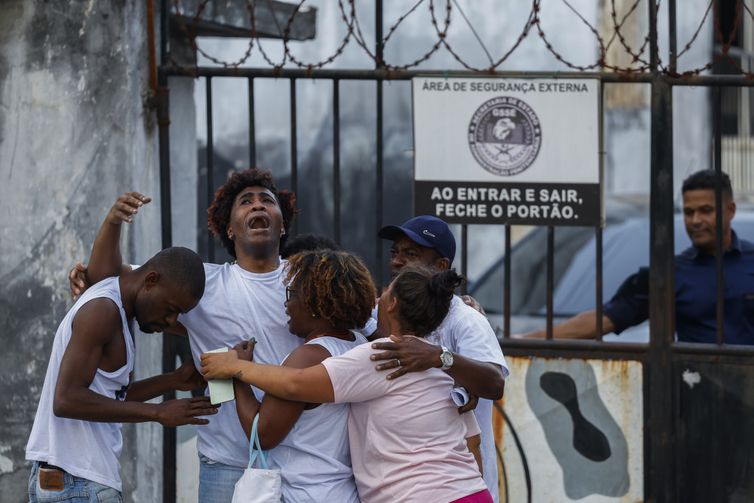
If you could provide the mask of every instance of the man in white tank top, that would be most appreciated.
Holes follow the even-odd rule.
[[[454,296],[448,315],[434,332],[423,340],[413,337],[406,337],[399,341],[374,343],[372,348],[387,350],[374,355],[373,359],[386,361],[377,366],[377,370],[392,370],[391,378],[398,377],[408,372],[423,371],[432,368],[441,368],[454,378],[457,386],[463,387],[472,395],[479,398],[474,412],[481,431],[481,453],[484,479],[494,501],[498,502],[497,458],[492,427],[492,401],[502,397],[508,370],[501,348],[493,330],[484,316],[464,303],[460,297]],[[390,266],[393,277],[407,264],[420,263],[438,270],[448,270],[452,264],[455,255],[456,243],[447,223],[436,217],[423,215],[410,219],[400,226],[385,226],[379,232],[379,238],[392,240]],[[461,412],[471,407],[462,407]]]
[[[209,421],[198,417],[213,414],[217,411],[205,397],[173,400],[155,404],[143,402],[171,390],[190,390],[201,384],[201,375],[191,366],[185,366],[172,373],[130,383],[130,375],[134,365],[134,343],[130,325],[135,320],[143,332],[159,332],[175,321],[179,315],[195,308],[204,291],[205,277],[200,257],[186,248],[169,248],[160,252],[139,269],[106,279],[94,285],[80,297],[58,327],[55,337],[37,412],[26,449],[26,459],[34,462],[28,488],[30,501],[89,501],[95,494],[99,501],[121,501],[121,482],[119,471],[119,458],[122,446],[121,423],[155,421],[167,426],[187,424],[205,424]]]
[[[209,212],[209,227],[237,262],[222,264],[204,264],[207,291],[195,309],[180,316],[168,331],[188,336],[194,363],[198,366],[203,352],[222,347],[231,347],[252,337],[256,338],[255,359],[259,362],[278,365],[292,350],[301,345],[301,340],[289,332],[285,310],[284,262],[278,256],[295,212],[295,197],[289,192],[277,190],[268,172],[251,169],[233,173],[217,191]],[[197,429],[197,444],[200,460],[199,503],[230,503],[236,481],[240,478],[248,462],[248,441],[237,417],[235,401],[223,404],[210,424]],[[131,266],[121,265],[119,242],[122,222],[130,223],[142,205],[151,199],[138,193],[126,193],[121,196],[109,212],[96,238],[85,277],[91,282],[117,273],[119,267],[129,271]],[[86,284],[76,285],[76,270],[72,270],[70,277],[74,294]],[[262,400],[263,392],[255,390],[258,399]]]

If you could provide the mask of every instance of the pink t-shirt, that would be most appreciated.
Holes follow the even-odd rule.
[[[329,358],[323,361],[333,386],[335,402],[352,402],[348,424],[353,471],[361,500],[366,503],[396,502],[449,502],[486,489],[473,456],[466,447],[467,428],[450,396],[454,380],[439,369],[409,373],[395,380],[386,380],[387,372],[375,372],[375,363],[368,358],[374,351],[369,344],[364,344],[340,356]]]

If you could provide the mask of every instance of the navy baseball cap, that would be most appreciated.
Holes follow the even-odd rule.
[[[383,239],[389,239],[394,241],[401,236],[405,236],[415,243],[435,250],[443,257],[448,259],[452,265],[455,254],[456,246],[455,239],[447,223],[439,218],[428,215],[421,215],[410,219],[405,222],[400,226],[390,225],[384,227],[378,232],[378,236]]]

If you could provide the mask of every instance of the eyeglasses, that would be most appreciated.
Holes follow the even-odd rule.
[[[294,295],[296,291],[288,286],[286,288],[286,302],[289,302]]]

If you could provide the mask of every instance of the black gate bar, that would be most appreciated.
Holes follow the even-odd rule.
[[[651,184],[650,195],[650,234],[649,313],[650,335],[649,365],[645,367],[645,377],[648,388],[648,413],[644,415],[649,435],[645,436],[645,447],[649,447],[649,453],[645,457],[645,494],[650,495],[653,501],[675,501],[674,419],[673,414],[674,406],[673,379],[670,347],[673,339],[675,319],[674,262],[674,215],[673,198],[667,195],[673,193],[673,154],[672,87],[659,73],[656,3],[652,0],[649,4],[650,36],[650,64],[652,72],[651,98],[650,157]]]
[[[215,185],[214,174],[214,149],[213,126],[212,86],[212,76],[207,76],[205,80],[207,127],[206,167],[206,199],[207,207],[211,206],[214,196]],[[207,233],[207,256],[208,262],[215,262],[215,241],[212,233],[208,228]]]
[[[252,77],[247,77],[248,97],[248,123],[249,132],[248,130],[249,138],[249,167],[255,168],[257,164],[256,149],[255,109],[254,78]]]
[[[713,89],[713,165],[716,175],[714,195],[715,199],[716,240],[715,245],[716,299],[716,343],[721,346],[724,342],[724,300],[725,294],[723,266],[722,220],[724,211],[721,191],[722,183],[722,162],[721,145],[722,141],[721,124],[722,93],[720,87]]]
[[[297,143],[297,103],[296,82],[296,78],[290,78],[290,130],[291,138],[290,136],[291,178],[291,189],[294,194],[298,193],[298,166]],[[291,231],[295,234],[298,229],[298,221],[294,220]]]
[[[507,223],[504,227],[505,234],[504,253],[504,283],[503,308],[504,338],[509,341],[511,334],[510,320],[511,314],[511,252],[512,248],[511,243],[511,225]]]
[[[340,81],[334,78],[333,83],[333,221],[333,227],[334,239],[336,243],[341,244],[341,209],[340,170]]]

